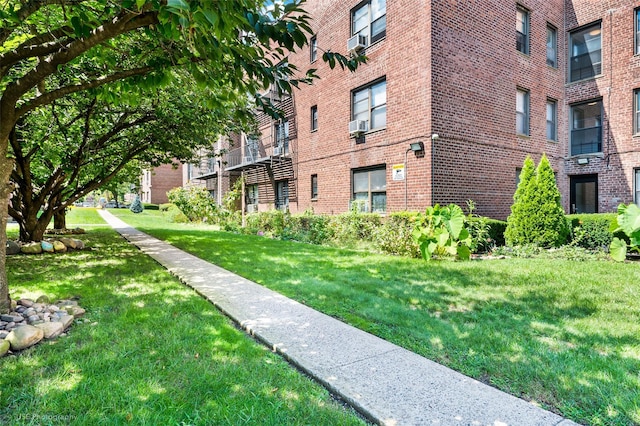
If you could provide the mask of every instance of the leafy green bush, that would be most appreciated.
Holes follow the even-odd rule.
[[[165,212],[166,217],[170,222],[179,223],[189,223],[189,219],[176,205],[172,204],[167,204],[167,209]]]
[[[206,188],[202,187],[195,187],[183,188],[181,187],[170,190],[167,194],[169,201],[177,206],[191,222],[200,222],[204,221],[214,223],[218,223],[218,208],[215,201]]]
[[[159,210],[159,208],[158,204],[144,203],[143,204],[143,208],[146,210]]]
[[[377,228],[374,233],[374,246],[384,253],[403,256],[414,257],[420,257],[421,255],[418,243],[412,237],[412,235],[419,213],[415,212],[396,212],[390,214],[386,219],[382,225]]]
[[[507,222],[495,219],[485,218],[487,223],[489,227],[489,237],[493,246],[495,247],[504,246],[505,244],[505,236],[504,236],[507,225]]]
[[[581,247],[590,250],[601,250],[608,247],[613,239],[613,235],[610,229],[611,225],[615,220],[616,215],[612,213],[607,213],[603,214],[584,214],[568,215],[567,218],[573,231],[570,244],[574,246]]]
[[[381,225],[381,216],[374,213],[360,213],[352,210],[350,212],[330,217],[329,228],[329,232],[333,237],[332,242],[337,245],[345,247],[357,246],[363,242],[372,242],[375,229]]]
[[[313,244],[322,244],[333,237],[329,226],[330,218],[326,215],[316,215],[306,212],[300,215],[292,215],[286,216],[286,220],[282,238]]]
[[[511,208],[511,213],[508,218],[505,236],[507,245],[522,245],[533,244],[542,247],[558,247],[566,243],[569,235],[569,227],[560,202],[560,193],[557,187],[554,174],[546,155],[543,155],[540,162],[535,170],[533,160],[528,156],[525,160],[520,177],[520,182],[514,195],[514,203]]]
[[[165,203],[159,205],[159,210],[162,212],[167,212],[172,206],[174,207],[176,206],[172,203]]]
[[[246,233],[265,235],[275,238],[280,238],[282,237],[285,225],[285,216],[290,214],[277,210],[270,210],[257,213],[253,213],[246,216]]]
[[[469,232],[465,227],[465,216],[461,208],[454,204],[442,207],[437,204],[432,207],[427,207],[425,214],[418,216],[418,221],[412,235],[414,239],[419,245],[422,256],[425,260],[429,260],[434,256],[455,256],[462,260],[469,260],[471,253],[472,239]]]

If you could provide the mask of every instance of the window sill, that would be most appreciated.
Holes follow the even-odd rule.
[[[524,139],[528,140],[532,138],[531,137],[529,134],[524,134],[518,133],[516,134],[518,138]]]
[[[316,129],[312,129],[311,128],[310,133],[315,133],[319,130],[317,128]]]
[[[548,139],[547,138],[547,143],[559,144],[557,143],[559,143],[558,140]]]
[[[587,82],[592,80],[596,80],[603,77],[604,75],[602,74],[597,75],[579,80],[574,81],[570,81],[564,85],[567,87],[576,84]]]
[[[564,159],[568,160],[576,160],[582,158],[604,158],[604,153],[602,152],[597,152],[593,153],[589,153],[581,154],[570,155],[570,156]]]
[[[316,198],[311,198],[312,203],[313,202],[317,202],[318,200],[317,196]]]

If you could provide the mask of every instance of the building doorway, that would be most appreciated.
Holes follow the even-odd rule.
[[[588,175],[570,176],[570,208],[572,214],[581,213],[598,213],[598,182],[597,175]]]

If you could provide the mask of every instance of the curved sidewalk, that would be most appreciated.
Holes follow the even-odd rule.
[[[183,282],[204,296],[248,332],[282,355],[290,362],[311,376],[375,423],[386,425],[554,425],[569,426],[575,423],[461,374],[321,313],[178,249],[131,227],[105,210],[99,210],[102,217],[119,233],[178,277]]]

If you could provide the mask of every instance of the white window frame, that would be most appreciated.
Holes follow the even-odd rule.
[[[316,61],[317,59],[317,54],[318,50],[317,43],[317,36],[312,36],[309,43],[310,53],[310,62],[312,63]]]
[[[380,80],[352,92],[352,120],[362,120],[367,121],[369,130],[386,128],[387,118],[387,105],[386,80]],[[383,92],[375,92],[382,87]],[[380,123],[381,119],[384,123]]]
[[[634,114],[633,119],[633,135],[640,135],[640,88],[634,90],[633,101],[633,112]]]
[[[529,91],[524,89],[519,88],[517,89],[516,104],[516,133],[519,135],[529,136],[530,134],[529,124],[530,116],[530,96]],[[522,101],[519,99],[522,95]]]
[[[547,57],[546,61],[548,66],[555,68],[559,67],[558,66],[558,51],[557,36],[558,32],[556,27],[548,23],[547,26],[547,46],[546,44]]]
[[[351,36],[358,34],[366,36],[366,44],[369,45],[386,38],[386,0],[368,0],[352,10],[351,15]],[[374,33],[374,28],[377,24],[383,26]],[[382,14],[379,10],[383,9]]]
[[[547,140],[554,141],[558,141],[558,123],[557,121],[558,117],[558,113],[557,109],[558,107],[558,103],[555,99],[548,98],[546,105],[546,120],[547,124],[546,131]]]
[[[519,5],[518,4],[516,14],[516,49],[522,53],[527,55],[529,54],[530,26],[530,12],[525,8]],[[520,46],[517,45],[521,42]]]

